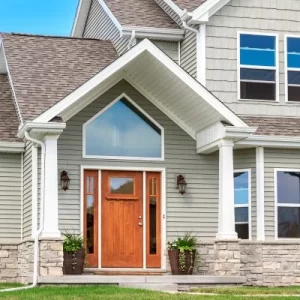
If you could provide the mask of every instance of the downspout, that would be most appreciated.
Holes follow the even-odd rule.
[[[43,230],[44,218],[44,189],[45,181],[44,183],[45,173],[45,144],[42,142],[31,137],[27,131],[25,131],[25,137],[27,140],[32,142],[41,146],[42,153],[41,160],[41,195],[40,216],[40,227],[38,231],[36,233],[34,239],[34,255],[33,276],[33,280],[31,285],[23,287],[15,288],[0,290],[0,292],[5,292],[18,291],[30,289],[36,287],[38,282],[39,260],[39,237]]]
[[[135,38],[136,33],[135,30],[133,30],[131,36],[131,37],[128,44],[127,49],[130,50],[132,45],[133,41]]]
[[[183,13],[180,18],[181,18],[183,28],[187,29],[187,30],[195,33],[198,34],[198,30],[194,28],[187,25],[187,19],[190,19],[190,15],[187,11],[186,8],[183,12]]]

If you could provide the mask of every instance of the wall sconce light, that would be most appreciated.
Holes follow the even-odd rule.
[[[60,178],[61,186],[64,191],[67,191],[69,189],[70,179],[68,175],[67,171],[62,171],[61,174]]]
[[[185,194],[186,190],[187,184],[183,175],[178,175],[177,178],[177,187],[179,191],[179,193],[183,194],[181,195]]]

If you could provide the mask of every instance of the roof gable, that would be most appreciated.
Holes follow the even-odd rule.
[[[4,34],[2,37],[9,71],[15,94],[23,120],[28,121],[33,119],[66,96],[96,74],[103,69],[117,58],[117,54],[111,42],[87,39],[83,39],[52,37],[21,35],[12,35]]]
[[[177,6],[183,10],[185,9],[189,11],[192,11],[200,6],[205,2],[209,0],[177,0],[173,0],[173,1]]]
[[[61,116],[64,121],[66,121],[112,87],[118,82],[123,79],[127,81],[150,101],[154,104],[183,129],[194,138],[196,137],[196,132],[219,121],[225,120],[238,127],[247,127],[247,125],[219,100],[196,80],[187,73],[163,52],[147,39],[145,39],[116,60],[110,65],[101,71],[92,78],[33,121],[37,123],[42,122],[47,122],[56,116]]]

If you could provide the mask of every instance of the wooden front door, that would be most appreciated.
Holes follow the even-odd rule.
[[[102,265],[103,268],[143,268],[143,172],[102,171],[102,223],[101,241]]]

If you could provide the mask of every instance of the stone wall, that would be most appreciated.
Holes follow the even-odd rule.
[[[215,265],[215,245],[213,241],[201,241],[201,242],[198,246],[198,254],[199,254],[197,259],[196,270],[197,274],[202,275],[214,275]]]
[[[63,243],[62,239],[53,239],[49,240],[41,240],[40,243],[40,276],[53,276],[57,277],[59,276],[63,276]]]
[[[248,285],[269,286],[296,285],[300,285],[300,241],[284,241],[262,242],[249,242],[243,241],[240,242],[241,262],[241,275],[246,276]]]
[[[33,273],[34,249],[34,244],[33,240],[28,240],[18,244],[0,245],[0,282],[14,282],[27,283],[29,278]],[[63,269],[63,245],[61,239],[42,240],[40,242],[40,254],[39,259],[40,263],[39,276],[62,276],[63,274],[62,267]]]
[[[19,281],[18,274],[18,245],[14,244],[4,244],[0,245],[0,282],[17,282]]]

